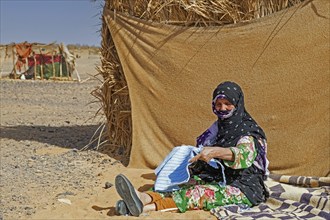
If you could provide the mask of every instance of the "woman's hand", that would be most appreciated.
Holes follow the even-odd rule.
[[[202,160],[206,162],[208,162],[213,158],[215,157],[216,148],[219,148],[217,147],[204,147],[202,151],[191,159],[189,162],[194,162],[198,160]]]
[[[213,146],[211,147],[204,147],[202,151],[198,154],[192,158],[191,158],[189,162],[192,163],[198,160],[202,160],[206,162],[208,162],[213,158],[217,158],[225,160],[233,161],[234,160],[234,156],[232,152],[229,148],[217,147]]]

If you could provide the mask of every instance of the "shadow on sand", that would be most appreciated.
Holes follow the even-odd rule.
[[[99,126],[99,125],[70,126],[55,127],[49,126],[39,126],[33,125],[29,126],[23,125],[18,126],[14,126],[8,127],[0,126],[0,139],[4,138],[11,139],[18,141],[36,141],[38,142],[65,148],[72,148],[81,149],[90,143],[92,137]],[[89,149],[93,148],[94,143],[92,143]]]
[[[66,126],[58,127],[50,126],[30,125],[32,126],[23,125],[18,126],[0,126],[0,139],[6,138],[11,139],[17,141],[34,141],[59,147],[71,149],[83,150],[83,148],[88,149],[97,149],[99,134],[97,131],[100,125]],[[98,148],[98,152],[106,154],[126,166],[128,165],[129,157],[125,156],[121,146],[117,149],[113,149],[113,146],[110,150],[106,145]],[[105,141],[102,138],[100,142]],[[93,137],[94,141],[91,140]],[[89,146],[86,148],[87,144]]]

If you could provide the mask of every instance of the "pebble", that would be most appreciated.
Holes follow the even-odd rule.
[[[105,189],[111,188],[113,185],[112,183],[108,182],[106,182],[105,185]]]
[[[60,193],[55,196],[57,197],[70,195],[77,195],[74,193],[69,191],[65,191],[67,192]]]
[[[113,163],[110,164],[113,165],[120,163],[120,161],[116,160],[118,161],[114,161]]]
[[[111,159],[104,159],[101,161],[101,165],[102,164],[110,163],[111,161]]]
[[[70,200],[68,199],[63,198],[59,198],[58,201],[65,204],[71,205],[72,204]]]

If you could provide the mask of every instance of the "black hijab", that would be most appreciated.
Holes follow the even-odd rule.
[[[212,105],[213,107],[213,111],[218,115],[215,109],[215,103],[218,98],[225,98],[235,106],[235,109],[232,115],[228,118],[222,118],[218,116],[218,133],[216,143],[215,145],[223,147],[231,147],[235,146],[240,138],[244,136],[252,136],[256,139],[262,138],[267,139],[263,130],[250,115],[245,109],[244,100],[244,95],[242,90],[239,85],[233,82],[226,81],[220,84],[216,88],[213,93],[213,101]],[[258,142],[255,143],[259,146]]]

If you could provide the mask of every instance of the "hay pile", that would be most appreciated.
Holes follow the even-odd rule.
[[[301,0],[164,0],[160,1],[152,0],[105,0],[104,8],[117,12],[121,12],[146,20],[154,21],[173,25],[192,26],[218,26],[242,22],[263,17],[302,2]],[[99,75],[102,76],[102,85],[91,93],[101,102],[102,110],[107,120],[106,124],[107,129],[105,134],[107,138],[107,144],[103,145],[102,149],[106,149],[110,154],[121,155],[121,160],[126,166],[128,162],[132,141],[132,129],[129,92],[124,73],[112,38],[104,19],[102,25],[101,65],[98,69]]]

